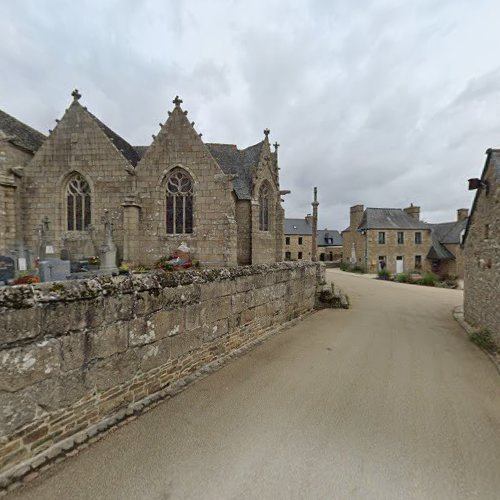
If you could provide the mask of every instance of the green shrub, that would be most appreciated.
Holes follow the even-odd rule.
[[[424,274],[422,279],[417,281],[418,284],[421,284],[427,286],[435,286],[438,281],[439,281],[439,277],[435,274],[431,272]]]
[[[383,269],[378,271],[378,278],[380,279],[387,280],[391,277],[391,273],[386,269]]]
[[[469,339],[479,347],[490,354],[494,354],[498,352],[498,348],[490,331],[486,330],[482,330],[478,332],[470,335]]]
[[[348,271],[350,266],[349,265],[347,262],[343,261],[340,264],[340,269],[343,271]]]
[[[351,268],[351,271],[355,273],[364,274],[365,272],[364,268],[361,267],[357,265],[356,265]]]
[[[396,281],[402,283],[407,283],[411,282],[410,275],[409,273],[404,273],[404,272],[396,275]]]

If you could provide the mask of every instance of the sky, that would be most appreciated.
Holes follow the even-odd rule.
[[[184,0],[0,0],[0,108],[46,134],[71,102],[71,91],[77,87],[83,96],[80,102],[132,145],[148,145],[166,118],[176,94],[183,98],[183,106],[206,142],[232,143],[243,149],[262,140],[264,127],[271,129],[270,142],[279,142],[280,188],[292,190],[283,203],[287,217],[302,217],[310,212],[313,187],[318,186],[319,226],[342,230],[349,224],[349,206],[362,203],[367,207],[405,207],[412,203],[421,207],[421,219],[431,222],[455,220],[457,208],[470,207],[473,193],[467,191],[467,178],[480,176],[487,147],[500,147],[500,31],[498,27],[500,4],[497,0]]]

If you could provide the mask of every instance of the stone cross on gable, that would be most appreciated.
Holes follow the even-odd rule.
[[[77,89],[74,89],[72,93],[71,94],[74,100],[74,101],[78,101],[82,96]]]
[[[183,102],[181,98],[180,100],[178,94],[172,102],[176,105],[174,106],[179,107],[182,102]]]
[[[277,152],[280,145],[280,143],[279,145],[276,141],[273,145],[275,149],[275,152]]]

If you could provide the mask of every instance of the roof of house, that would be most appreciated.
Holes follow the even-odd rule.
[[[94,119],[97,124],[106,135],[112,141],[115,146],[128,161],[134,166],[136,166],[140,159],[140,155],[132,145],[131,145],[124,139],[112,130],[95,116],[87,110],[90,116]]]
[[[284,221],[284,235],[300,235],[305,236],[312,235],[312,227],[306,219],[302,218],[286,218]],[[323,230],[317,230],[317,238],[318,246],[342,246],[343,242],[342,236],[340,234],[338,230],[325,229]],[[327,239],[332,239],[333,243],[327,243]]]
[[[312,235],[312,228],[308,221],[303,218],[284,218],[284,235]]]
[[[245,149],[239,150],[236,145],[228,144],[205,143],[211,154],[225,174],[232,174],[237,176],[233,180],[234,189],[238,198],[247,200],[251,199],[252,189],[252,172],[254,167],[258,163],[264,142],[262,141]]]
[[[0,131],[3,132],[10,142],[22,148],[32,152],[36,152],[46,138],[46,136],[1,110],[0,111]]]
[[[403,209],[393,208],[366,208],[363,214],[363,217],[358,227],[359,230],[370,229],[426,229],[428,228],[427,224],[416,219],[406,213]]]
[[[461,242],[463,232],[467,225],[467,218],[459,221],[448,222],[435,224],[428,224],[432,232],[436,236],[440,243],[447,244],[460,244]]]
[[[323,230],[317,230],[317,242],[318,246],[343,246],[343,239],[340,233],[336,230],[325,229]],[[331,243],[327,243],[330,238],[332,241]]]
[[[439,239],[438,235],[433,231],[431,238],[432,243],[426,258],[432,260],[454,260],[455,256],[449,251]]]

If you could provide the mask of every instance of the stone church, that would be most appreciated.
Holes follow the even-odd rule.
[[[271,152],[268,128],[264,132],[264,139],[245,149],[238,149],[235,145],[204,143],[181,107],[182,101],[176,96],[173,109],[149,146],[132,146],[79,103],[81,96],[75,89],[72,103],[47,137],[0,110],[0,254],[27,258],[30,262],[42,256],[46,243],[56,256],[77,260],[96,255],[104,239],[104,213],[112,217],[114,241],[117,247],[119,262],[150,265],[162,256],[170,256],[183,241],[189,246],[193,258],[206,265],[221,266],[268,263],[282,260],[284,212],[280,201],[285,192],[280,191],[277,144]]]

